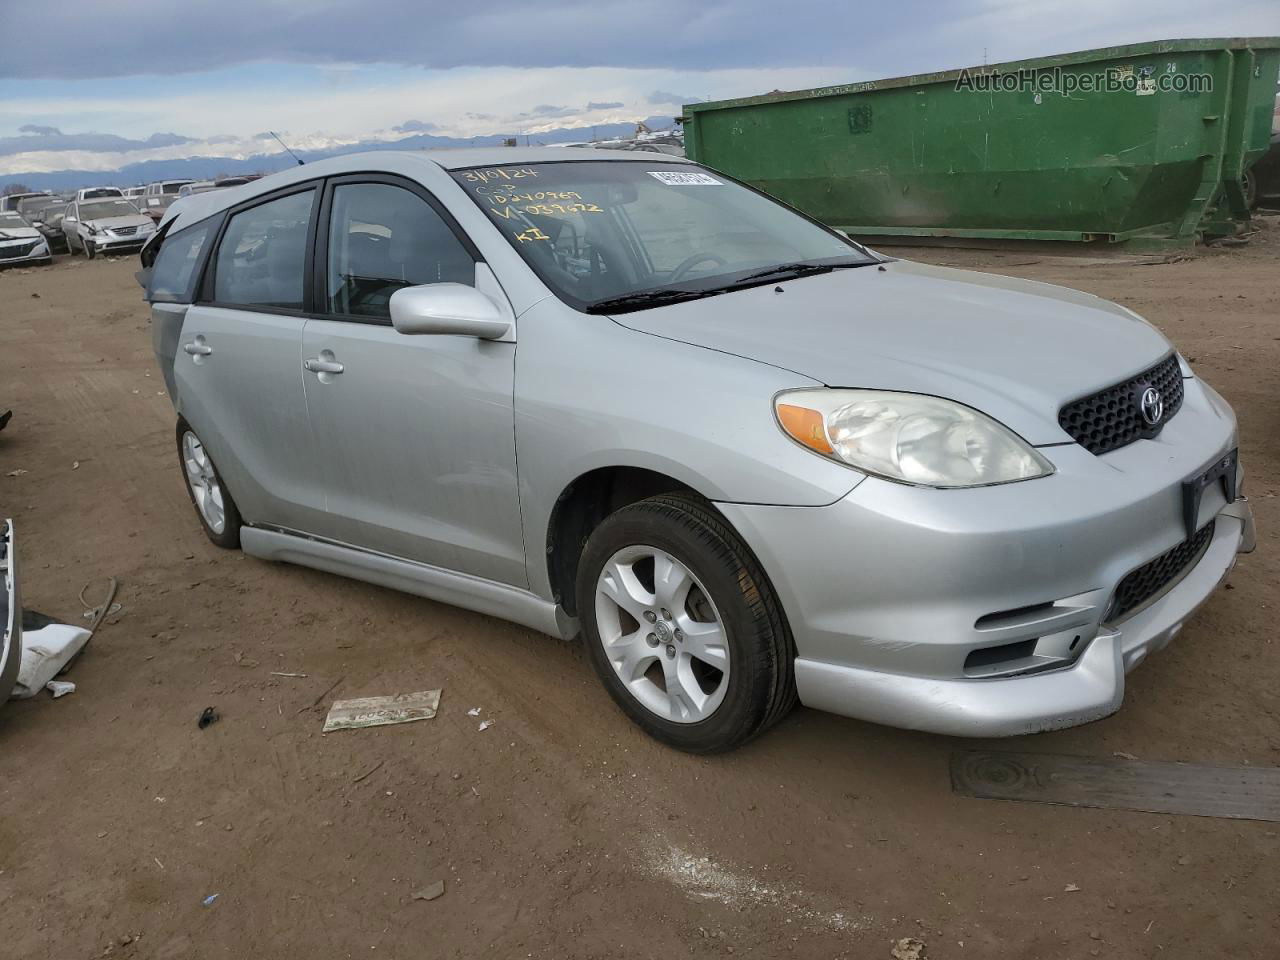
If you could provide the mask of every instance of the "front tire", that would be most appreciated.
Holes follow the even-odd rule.
[[[179,417],[176,431],[179,461],[193,506],[208,538],[216,545],[225,549],[237,549],[240,545],[241,518],[236,505],[202,442],[185,420]]]
[[[783,717],[796,703],[793,640],[772,587],[750,550],[712,506],[694,495],[675,494],[653,497],[622,508],[604,520],[590,536],[582,554],[577,583],[578,610],[591,663],[615,702],[634,722],[656,739],[690,753],[711,753],[733,749],[763,732]]]

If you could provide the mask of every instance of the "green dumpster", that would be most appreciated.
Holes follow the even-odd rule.
[[[1191,245],[1199,235],[1234,234],[1249,218],[1243,183],[1246,170],[1268,148],[1280,61],[1280,37],[1160,41],[945,72],[684,106],[685,148],[691,158],[743,180],[854,236],[955,237],[1113,242],[1150,249]]]

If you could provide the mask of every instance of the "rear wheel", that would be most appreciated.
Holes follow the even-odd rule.
[[[179,458],[190,497],[207,536],[217,546],[229,549],[239,548],[241,519],[236,505],[203,444],[187,422],[180,418],[177,429],[177,438]]]
[[[578,606],[591,662],[616,703],[651,736],[693,754],[734,749],[782,718],[795,703],[792,639],[771,586],[751,552],[711,505],[692,495],[665,495],[641,501],[614,512],[589,536],[579,567]]]

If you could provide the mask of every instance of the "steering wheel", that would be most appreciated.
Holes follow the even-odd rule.
[[[683,279],[685,275],[689,273],[693,267],[705,262],[712,262],[719,266],[726,266],[727,262],[724,258],[713,253],[701,252],[692,255],[680,263],[672,272],[668,282],[675,282]]]

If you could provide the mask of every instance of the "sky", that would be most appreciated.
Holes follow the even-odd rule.
[[[436,0],[73,0],[0,0],[0,177],[68,170],[115,171],[128,164],[196,157],[247,158],[281,151],[265,131],[275,130],[295,149],[328,149],[425,133],[458,137],[540,131],[675,116],[683,103],[913,74],[1118,44],[1185,37],[1280,35],[1280,0],[890,0],[558,0],[443,3]]]

